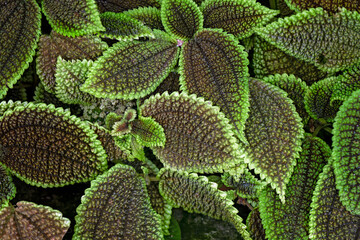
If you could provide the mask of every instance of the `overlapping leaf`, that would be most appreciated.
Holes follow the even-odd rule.
[[[91,187],[85,191],[85,196],[83,196],[81,205],[77,208],[77,212],[74,239],[108,239],[112,238],[117,239],[152,239],[156,240],[163,239],[161,228],[160,216],[152,209],[147,191],[144,179],[138,176],[134,168],[121,164],[117,164],[108,171],[99,177],[91,183]]]
[[[57,32],[63,35],[72,37],[95,33],[104,30],[104,28],[101,23],[99,13],[96,5],[94,0],[66,0],[62,1],[46,0],[42,0],[43,11],[48,21],[53,29]]]
[[[333,156],[336,181],[336,187],[339,191],[340,199],[347,210],[354,214],[360,215],[360,184],[359,186],[360,178],[360,133],[360,90],[357,90],[344,102],[336,116],[334,124],[333,135]]]
[[[17,207],[10,205],[0,211],[0,238],[3,240],[12,240],[31,239],[46,240],[50,239],[57,240],[61,240],[70,226],[70,220],[62,216],[61,212],[58,211],[46,206],[34,204],[34,203],[23,201],[17,202]]]
[[[144,23],[144,24],[152,29],[155,29],[164,30],[164,28],[161,19],[161,12],[158,8],[154,7],[141,7],[134,9],[124,12],[122,12],[132,18],[136,19]]]
[[[291,10],[286,3],[285,0],[273,0],[275,1],[270,1],[270,6],[272,9],[276,9],[280,10],[280,14],[282,17],[287,16],[289,16],[293,14],[294,12],[294,10]]]
[[[349,97],[350,97],[353,91],[360,89],[360,64],[357,64],[348,69],[342,74],[338,76],[336,82],[333,86],[333,91],[331,95],[331,103],[337,100],[344,101]]]
[[[99,59],[90,70],[87,80],[81,89],[98,97],[105,97],[113,99],[118,98],[130,100],[143,97],[156,89],[156,88],[176,64],[179,51],[176,40],[161,31],[154,31],[156,38],[145,41],[118,42],[111,48],[107,51]]]
[[[139,116],[139,118],[135,120],[131,123],[132,128],[131,133],[137,140],[141,145],[148,147],[161,147],[165,145],[165,141],[166,141],[165,135],[163,127],[152,118],[151,117],[147,117]]]
[[[120,12],[140,7],[155,7],[160,8],[160,0],[96,0],[96,2],[98,6],[100,12]]]
[[[246,142],[243,131],[246,118],[248,117],[249,104],[248,85],[248,63],[247,54],[244,49],[232,35],[227,34],[220,30],[210,29],[204,29],[196,33],[194,37],[184,45],[180,59],[181,74],[180,79],[181,89],[191,94],[195,94],[206,99],[212,101],[214,105],[219,106],[221,110],[229,120],[234,127],[236,136],[243,141]]]
[[[0,128],[1,156],[0,163],[21,179],[28,183],[33,185],[46,187],[61,186],[78,182],[82,182],[91,180],[104,171],[107,167],[106,154],[96,136],[86,123],[60,108],[56,109],[53,105],[37,104],[30,103],[25,106],[19,106],[4,113],[0,120]]]
[[[4,205],[7,205],[10,200],[15,197],[16,189],[11,177],[8,172],[7,172],[3,166],[0,166],[0,209],[2,209]],[[0,152],[0,160],[2,156]]]
[[[0,99],[4,96],[9,88],[12,88],[13,86],[21,76],[32,60],[35,53],[35,48],[36,48],[40,33],[41,15],[39,7],[35,0],[22,1],[2,0],[0,2],[1,13],[0,18]]]
[[[255,27],[258,27],[265,24],[272,18],[278,14],[278,11],[267,8],[263,6],[259,3],[255,1],[243,0],[207,0],[202,3],[200,8],[204,16],[204,21],[203,25],[207,28],[220,28],[227,32],[232,34],[239,38],[244,38],[250,36],[253,32]]]
[[[293,173],[287,187],[285,196],[286,200],[285,204],[282,204],[276,192],[268,186],[263,189],[259,197],[259,208],[261,219],[265,229],[267,239],[307,239],[309,234],[309,217],[310,205],[312,200],[313,194],[319,175],[326,164],[331,154],[331,149],[324,141],[307,133],[302,145],[302,151],[298,160]]]
[[[311,8],[321,7],[325,10],[331,12],[337,12],[343,7],[349,10],[354,11],[359,11],[360,9],[360,5],[358,1],[356,0],[345,0],[347,1],[341,0],[315,0],[317,1],[311,0],[285,0],[285,1],[290,8],[297,11],[307,10]]]
[[[250,213],[247,218],[246,221],[247,228],[250,234],[250,237],[254,240],[265,240],[265,229],[263,228],[262,221],[260,215],[259,209],[258,208],[254,208]]]
[[[301,139],[303,136],[303,132],[301,120],[292,102],[284,91],[268,83],[263,82],[259,80],[250,79],[249,83],[250,89],[250,113],[245,126],[245,134],[249,144],[244,146],[249,157],[245,159],[249,165],[250,169],[255,169],[255,173],[260,174],[261,179],[265,179],[276,191],[280,196],[281,201],[284,202],[285,198],[285,189],[291,175],[298,156],[301,149]]]
[[[198,98],[194,95],[189,95],[182,93],[175,92],[170,95],[166,92],[161,95],[158,94],[147,99],[140,108],[141,115],[147,117],[151,117],[163,127],[165,132],[166,142],[164,147],[156,147],[152,148],[155,154],[165,166],[180,170],[184,170],[194,172],[221,172],[232,167],[236,164],[240,165],[239,170],[240,174],[244,168],[244,155],[242,151],[239,147],[227,120],[217,107],[212,106],[210,102],[206,102],[203,98]]]
[[[300,59],[312,63],[323,71],[334,72],[345,69],[350,65],[360,62],[360,49],[357,47],[360,40],[360,26],[358,23],[360,20],[360,14],[357,12],[352,12],[343,8],[339,14],[331,15],[321,8],[315,9],[311,9],[283,19],[279,19],[278,21],[268,25],[264,28],[258,29],[257,33],[269,42],[280,48],[287,53]]]
[[[216,219],[220,219],[234,224],[239,233],[240,233],[244,239],[250,239],[249,234],[246,230],[246,226],[242,223],[242,219],[237,213],[237,209],[233,206],[233,202],[226,198],[226,193],[217,189],[217,184],[208,181],[206,177],[195,174],[190,174],[186,172],[178,172],[163,168],[157,176],[161,179],[159,185],[160,194],[174,207],[182,207],[185,211],[204,214]]]

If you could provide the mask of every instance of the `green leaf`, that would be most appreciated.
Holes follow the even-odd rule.
[[[94,0],[82,0],[62,1],[46,0],[42,0],[43,11],[53,30],[65,36],[73,37],[78,36],[95,33],[101,31],[105,30],[101,23],[99,13],[96,5]]]
[[[0,98],[4,97],[9,87],[11,89],[21,76],[32,60],[35,53],[35,49],[40,36],[41,14],[40,9],[35,0],[21,1],[4,0],[1,2],[0,31]]]
[[[11,100],[7,101],[4,101],[0,102],[0,116],[1,116],[8,110],[13,110],[15,107],[20,106],[25,106],[29,103],[27,102],[15,101],[15,102]]]
[[[351,96],[352,92],[357,90],[360,89],[360,64],[357,64],[348,69],[342,74],[338,76],[336,82],[333,86],[333,91],[331,97],[331,104],[333,103],[332,102],[337,100],[341,101],[345,101],[347,98]]]
[[[139,118],[135,120],[131,123],[132,127],[131,133],[137,140],[141,145],[148,147],[161,147],[165,145],[166,138],[165,135],[163,127],[152,118],[151,117],[147,117],[139,116]]]
[[[260,215],[259,209],[258,208],[254,208],[250,213],[247,218],[246,220],[246,224],[249,234],[250,232],[250,237],[254,240],[265,240],[265,229],[263,228],[262,221]]]
[[[105,32],[99,32],[99,36],[117,40],[122,41],[126,41],[140,38],[141,37],[154,37],[154,35],[149,27],[145,26],[141,21],[134,19],[125,14],[109,12],[105,12],[100,15],[100,17],[102,24],[105,28]]]
[[[203,16],[199,8],[196,3],[191,0],[162,0],[161,9],[161,16],[162,22],[166,31],[171,34],[175,37],[182,40],[187,40],[191,38],[198,31],[202,29],[203,25]]]
[[[217,189],[217,184],[208,181],[208,179],[204,176],[199,176],[194,173],[190,174],[186,172],[178,171],[171,171],[173,170],[162,168],[157,176],[160,178],[159,187],[160,194],[174,207],[180,207],[189,212],[199,213],[218,219],[232,223],[244,239],[250,239],[249,234],[246,230],[246,226],[242,222],[242,218],[237,214],[238,210],[233,206],[233,202],[226,198],[226,193]]]
[[[57,240],[61,240],[70,226],[70,220],[62,216],[62,213],[47,206],[38,205],[31,202],[21,201],[17,203],[17,207],[10,205],[0,211],[0,238],[5,240],[6,239],[18,240],[25,239],[32,239],[45,240],[50,239]]]
[[[265,229],[267,239],[308,239],[309,229],[309,212],[314,190],[320,173],[331,155],[331,149],[324,141],[307,133],[302,145],[302,151],[295,167],[292,175],[287,187],[285,196],[286,200],[285,204],[282,204],[276,192],[268,186],[263,189],[259,197],[259,209],[261,218]]]
[[[37,66],[37,73],[46,90],[52,93],[55,93],[55,85],[56,83],[54,74],[56,70],[56,65],[58,56],[61,56],[64,60],[81,59],[94,60],[101,55],[102,55],[103,51],[107,49],[108,45],[99,38],[94,36],[85,36],[72,38],[63,36],[53,31],[52,31],[50,35],[42,35],[40,39],[39,46],[39,50],[38,55],[36,60]]]
[[[307,10],[311,8],[321,7],[325,10],[329,12],[339,12],[339,10],[343,7],[351,11],[358,11],[360,10],[360,6],[358,1],[356,0],[345,0],[347,1],[339,0],[289,0],[285,0],[285,1],[291,9],[298,11]]]
[[[132,9],[140,7],[155,7],[160,8],[160,0],[96,0],[98,7],[100,12],[121,12]]]
[[[0,209],[1,209],[8,204],[10,200],[14,198],[16,193],[16,188],[14,184],[10,175],[3,166],[0,166]],[[0,154],[0,158],[2,157]]]
[[[334,170],[336,178],[336,188],[339,190],[340,200],[347,210],[354,214],[360,215],[360,159],[359,153],[360,151],[360,141],[359,137],[360,131],[360,90],[357,90],[344,102],[336,116],[334,124],[333,135],[333,150]]]
[[[350,65],[360,62],[360,49],[356,46],[360,40],[360,26],[358,23],[360,20],[360,14],[356,12],[351,12],[343,8],[340,13],[334,15],[330,15],[320,7],[315,9],[311,9],[283,19],[279,19],[278,21],[268,25],[264,28],[258,29],[257,33],[267,41],[289,54],[300,59],[313,64],[324,71],[333,72],[346,69]]]
[[[254,32],[254,28],[259,27],[267,23],[275,16],[280,12],[278,11],[269,9],[263,6],[259,3],[255,1],[249,0],[208,0],[203,2],[200,8],[204,16],[204,27],[209,28],[220,28],[227,32],[232,34],[239,39],[244,38],[250,36]]]
[[[78,215],[75,218],[76,222],[74,235],[73,239],[108,239],[112,238],[119,239],[152,239],[156,240],[163,239],[161,228],[160,216],[152,209],[146,187],[144,179],[138,176],[134,168],[121,164],[117,164],[108,171],[91,182],[91,187],[87,189],[77,210]]]
[[[203,29],[195,34],[195,35],[189,42],[185,43],[181,53],[180,62],[180,78],[181,90],[203,97],[207,100],[211,100],[213,104],[220,107],[220,109],[230,121],[234,128],[236,136],[245,143],[246,141],[243,131],[245,122],[248,116],[249,107],[248,72],[247,66],[249,62],[247,58],[247,54],[244,49],[232,35],[224,33],[221,29]]]
[[[98,59],[90,70],[87,81],[80,89],[98,97],[115,99],[118,98],[129,100],[143,97],[153,91],[169,73],[175,65],[177,61],[179,50],[177,42],[168,35],[160,31],[153,31],[157,39],[151,39],[147,41],[141,41],[119,42],[115,44]]]
[[[191,172],[209,173],[216,172],[221,172],[232,167],[236,164],[240,165],[239,174],[243,170],[245,166],[243,161],[244,155],[242,151],[239,147],[227,120],[217,107],[213,106],[202,98],[198,98],[194,95],[188,95],[184,92],[180,94],[176,91],[170,95],[166,92],[161,95],[158,94],[147,99],[140,108],[141,115],[147,117],[151,117],[163,127],[166,138],[166,142],[164,147],[153,147],[154,154],[158,157],[165,167],[170,167],[179,170],[185,170]]]
[[[141,7],[134,9],[123,12],[123,14],[125,14],[132,18],[136,19],[142,22],[147,26],[153,29],[165,30],[162,23],[161,18],[161,12],[158,8],[154,7]]]
[[[255,169],[255,173],[260,175],[261,179],[265,179],[280,196],[281,201],[285,202],[285,189],[291,175],[301,148],[301,142],[304,132],[301,120],[292,102],[284,91],[268,83],[253,79],[250,79],[249,83],[250,89],[250,113],[245,126],[245,134],[249,144],[243,146],[246,150],[248,156],[245,160],[249,165],[249,169]]]
[[[1,156],[0,163],[25,182],[32,185],[46,187],[62,186],[79,182],[84,182],[93,179],[107,168],[106,154],[95,134],[86,123],[60,108],[56,108],[52,105],[30,103],[25,106],[19,106],[4,113],[0,120],[0,130]]]
[[[135,137],[130,135],[131,136],[130,141],[130,145],[131,153],[132,157],[144,162],[146,161],[145,151],[144,150],[144,146],[141,144],[139,142]]]
[[[359,226],[360,219],[360,215],[353,215],[345,209],[345,207],[341,204],[337,190],[335,186],[335,179],[334,170],[331,164],[327,164],[320,175],[314,193],[311,205],[309,229],[311,239],[356,239],[359,237],[360,225]]]

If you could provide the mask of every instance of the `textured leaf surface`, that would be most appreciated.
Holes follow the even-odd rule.
[[[180,71],[181,75],[180,79],[181,89],[191,94],[195,94],[206,99],[212,101],[214,105],[219,106],[221,110],[229,120],[234,127],[235,133],[242,141],[246,142],[243,131],[245,122],[248,116],[249,105],[248,84],[248,63],[247,54],[244,49],[233,36],[225,33],[220,30],[209,29],[205,29],[197,32],[191,40],[185,44],[180,59]]]
[[[140,7],[155,7],[160,8],[160,0],[96,0],[98,7],[100,12],[120,12]]]
[[[321,173],[314,192],[313,200],[311,204],[310,219],[310,239],[338,239],[351,240],[359,238],[360,226],[360,215],[351,215],[340,202],[338,192],[335,186],[335,176],[331,164],[327,164],[324,168],[322,173]]]
[[[190,39],[196,32],[202,29],[203,25],[203,16],[199,8],[196,3],[191,0],[163,0],[161,7],[161,14],[162,22],[164,26],[165,30],[173,35],[177,38],[184,40]]]
[[[4,0],[0,0],[0,7],[1,11],[0,20],[0,96],[1,99],[6,93],[8,89],[13,87],[13,86],[21,76],[33,58],[39,37],[40,33],[41,14],[40,9],[35,0],[22,1]]]
[[[354,214],[360,215],[360,159],[360,136],[360,90],[354,92],[348,100],[344,102],[336,116],[334,124],[333,135],[333,156],[336,180],[336,187],[339,191],[341,201],[348,211]]]
[[[278,11],[267,8],[263,6],[259,3],[255,1],[243,0],[208,0],[203,2],[200,8],[204,16],[204,27],[209,28],[220,28],[227,32],[232,34],[239,38],[244,38],[250,36],[253,32],[255,27],[258,27],[265,24],[272,18],[278,14]]]
[[[14,240],[31,239],[46,240],[50,239],[57,240],[61,240],[70,226],[70,221],[62,216],[61,212],[58,211],[46,206],[34,204],[30,202],[21,201],[17,203],[17,207],[10,205],[0,211],[0,238],[3,240]]]
[[[30,103],[24,107],[19,106],[12,110],[7,111],[0,119],[1,164],[5,165],[11,172],[21,179],[32,185],[47,187],[61,186],[78,182],[84,182],[94,178],[101,173],[107,168],[106,155],[94,132],[88,128],[90,127],[75,116],[71,116],[69,111],[65,111],[60,108],[56,109],[53,105],[37,104],[37,105]]]
[[[156,89],[156,88],[176,64],[179,51],[176,40],[172,39],[166,34],[160,31],[155,31],[156,39],[151,39],[148,41],[119,42],[115,44],[98,59],[90,70],[87,80],[81,89],[98,97],[117,98],[126,99],[128,100],[143,97]]]
[[[170,95],[166,92],[161,95],[158,94],[147,99],[140,109],[141,114],[146,117],[150,116],[164,128],[166,139],[165,146],[152,148],[155,154],[165,166],[181,170],[212,173],[210,172],[221,172],[225,169],[231,168],[236,164],[240,165],[241,170],[244,166],[243,159],[244,157],[231,130],[228,121],[217,107],[212,106],[210,102],[206,102],[203,98],[198,98],[194,95],[189,95],[182,93],[175,92]]]
[[[152,118],[151,117],[147,117],[139,116],[139,119],[134,120],[131,124],[132,125],[132,129],[131,133],[132,133],[140,144],[147,147],[160,147],[165,145],[165,141],[166,141],[165,135],[163,127]]]
[[[309,212],[313,194],[319,175],[326,164],[331,154],[331,149],[324,141],[307,133],[302,145],[302,149],[293,173],[287,187],[285,196],[286,200],[285,204],[282,204],[276,192],[268,186],[263,189],[259,197],[259,209],[261,218],[265,229],[267,239],[308,239],[309,231]]]
[[[7,172],[3,166],[0,166],[0,208],[1,210],[4,205],[7,205],[10,200],[15,197],[16,189],[11,177],[8,172]],[[1,154],[0,156],[1,158]]]
[[[42,0],[43,11],[48,21],[53,29],[57,32],[63,35],[72,37],[79,36],[87,34],[91,34],[105,30],[101,23],[99,13],[95,4],[95,0],[65,0],[61,1],[47,0]]]
[[[42,35],[40,39],[39,46],[39,50],[37,58],[37,73],[41,81],[44,85],[47,91],[55,94],[55,77],[56,65],[58,56],[61,56],[64,60],[81,59],[94,60],[101,55],[108,47],[106,43],[102,42],[100,38],[92,36],[88,36],[78,37],[72,38],[63,36],[53,31],[52,31],[50,35]]]
[[[356,0],[285,0],[285,1],[291,9],[293,9],[297,11],[307,10],[311,8],[321,7],[325,10],[331,12],[337,12],[343,7],[349,10],[354,11],[359,11],[360,9],[360,5],[358,1]]]
[[[163,239],[161,228],[159,215],[152,209],[147,191],[144,179],[138,176],[134,168],[121,164],[117,164],[108,171],[99,177],[91,183],[91,187],[85,191],[81,204],[77,209],[78,214],[75,218],[76,221],[74,239],[134,239],[155,239],[153,240]]]
[[[265,229],[263,228],[262,221],[260,215],[259,209],[257,208],[256,208],[251,211],[246,220],[246,222],[247,228],[250,234],[250,237],[254,240],[265,240]]]
[[[320,8],[311,9],[283,19],[279,19],[278,21],[268,25],[264,28],[258,30],[257,33],[272,44],[278,47],[287,53],[300,59],[314,64],[321,69],[325,71],[334,72],[345,69],[350,65],[360,61],[360,49],[357,47],[360,40],[360,26],[358,23],[360,20],[360,14],[356,12],[351,12],[345,9],[335,15],[330,15]]]
[[[280,200],[284,201],[286,184],[289,180],[301,148],[301,139],[304,135],[301,120],[292,102],[286,95],[284,91],[267,83],[254,79],[250,79],[249,83],[250,89],[250,112],[248,120],[246,121],[245,132],[249,144],[244,146],[249,157],[245,159],[249,165],[250,169],[255,169],[255,173],[260,175],[261,179],[266,179],[280,196]]]
[[[347,70],[342,74],[338,76],[336,82],[333,86],[333,91],[331,97],[331,103],[336,100],[344,101],[349,97],[350,97],[353,91],[360,89],[360,64],[358,64],[353,66]]]
[[[123,13],[127,15],[130,17],[138,20],[142,22],[147,26],[153,29],[165,30],[162,23],[161,18],[161,12],[158,8],[154,7],[141,7],[134,9],[125,12]]]
[[[204,214],[216,219],[220,219],[234,224],[236,228],[242,235],[244,239],[250,239],[249,234],[246,230],[246,226],[242,222],[241,216],[237,215],[238,210],[233,206],[233,202],[226,198],[226,193],[217,189],[217,184],[208,181],[206,177],[195,174],[189,174],[186,172],[178,172],[163,168],[158,175],[160,179],[159,187],[160,193],[173,207],[182,207],[185,211]]]

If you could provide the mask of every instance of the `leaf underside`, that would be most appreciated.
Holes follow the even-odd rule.
[[[132,18],[136,19],[142,22],[147,26],[153,29],[165,30],[162,23],[161,18],[161,12],[158,8],[154,7],[141,7],[124,12],[122,12]]]
[[[3,0],[0,4],[1,8],[0,25],[0,99],[7,93],[8,88],[12,88],[15,83],[16,83],[30,63],[32,61],[40,34],[41,16],[40,9],[35,0],[21,1]]]
[[[342,74],[338,76],[337,75],[337,80],[335,85],[333,87],[333,92],[331,96],[331,103],[335,100],[345,101],[354,91],[360,89],[360,64],[358,64],[348,69]]]
[[[158,0],[96,0],[97,5],[101,13],[106,12],[121,12],[132,9],[140,7],[155,7],[160,8],[160,1]]]
[[[259,209],[258,208],[254,208],[250,213],[247,218],[246,221],[246,225],[248,230],[250,234],[250,237],[254,240],[265,240],[265,229],[263,228],[262,221],[260,215]]]
[[[4,205],[7,205],[10,200],[15,197],[16,189],[11,177],[4,167],[2,166],[0,166],[0,208],[1,210]],[[0,157],[1,159],[1,155],[0,153]]]
[[[321,7],[325,10],[331,12],[339,12],[339,10],[343,7],[351,11],[359,11],[360,9],[360,5],[358,1],[356,0],[345,0],[347,1],[341,0],[315,0],[317,1],[311,0],[285,0],[285,1],[291,9],[293,9],[297,11],[307,10],[311,8]]]

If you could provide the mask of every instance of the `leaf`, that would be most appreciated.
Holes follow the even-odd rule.
[[[165,145],[166,138],[165,135],[163,127],[152,118],[151,117],[147,117],[139,116],[139,118],[135,120],[131,123],[132,127],[131,133],[141,145],[148,147],[161,147]]]
[[[117,239],[163,239],[161,228],[160,216],[152,209],[146,187],[144,179],[138,176],[134,168],[121,164],[117,164],[108,171],[91,182],[91,187],[87,189],[77,210],[78,215],[75,218],[76,222],[74,235],[73,239],[108,239],[112,238]]]
[[[243,0],[208,0],[203,2],[200,8],[204,16],[204,27],[209,28],[220,28],[227,32],[232,34],[239,39],[244,38],[250,36],[254,32],[254,28],[259,27],[267,23],[275,16],[280,12],[278,11],[267,8],[263,6],[259,3],[255,1]]]
[[[141,7],[134,9],[123,12],[123,14],[125,14],[130,17],[138,20],[142,22],[147,26],[153,29],[165,30],[162,23],[161,18],[161,12],[158,8],[154,7]]]
[[[259,210],[263,225],[268,239],[308,239],[309,231],[309,212],[314,190],[320,173],[331,155],[331,149],[324,141],[307,133],[302,145],[302,149],[293,173],[287,186],[285,197],[287,200],[285,204],[282,204],[276,192],[268,186],[263,189],[259,197]]]
[[[238,210],[233,206],[233,202],[226,198],[226,193],[217,189],[217,184],[208,181],[208,179],[204,176],[199,176],[194,173],[190,174],[182,171],[174,171],[164,168],[159,171],[158,177],[160,178],[159,187],[160,194],[174,207],[182,207],[185,211],[199,213],[218,219],[232,223],[244,239],[250,239],[249,234],[246,230],[246,226],[242,222],[242,218],[237,214]]]
[[[333,135],[333,151],[334,171],[336,178],[336,188],[339,190],[340,200],[347,210],[354,214],[360,215],[360,188],[359,184],[360,180],[360,162],[359,157],[360,145],[359,134],[360,116],[359,112],[360,106],[360,90],[357,90],[344,102],[336,116],[334,124]]]
[[[96,0],[99,10],[101,13],[106,12],[121,12],[132,9],[140,7],[155,7],[159,8],[160,6],[160,1],[158,0]]]
[[[179,50],[176,41],[166,34],[160,31],[154,31],[156,38],[145,41],[119,42],[115,44],[98,59],[90,70],[87,81],[80,89],[101,98],[109,98],[113,99],[118,98],[128,100],[144,97],[155,89],[168,74],[175,65],[177,61]]]
[[[334,0],[315,0],[317,1],[311,0],[285,0],[285,1],[291,9],[296,10],[296,11],[307,10],[311,8],[321,7],[325,10],[329,12],[337,12],[343,7],[350,11],[358,11],[360,10],[360,6],[358,1],[356,0],[345,0],[347,1],[340,0],[342,1]]]
[[[15,197],[16,192],[16,188],[14,184],[10,175],[3,166],[0,166],[0,210],[9,203],[9,201]],[[0,158],[2,157],[0,154]],[[0,218],[1,220],[1,216]],[[1,229],[1,225],[0,227]]]
[[[1,101],[0,104],[0,116],[1,116],[8,110],[13,110],[15,107],[20,106],[25,106],[29,103],[27,102],[15,101],[10,100],[8,101]]]
[[[256,208],[251,211],[246,220],[246,225],[249,232],[250,233],[250,237],[254,240],[265,240],[265,231],[263,227],[261,218],[260,217],[260,213],[258,208]]]
[[[260,174],[261,179],[265,179],[280,196],[281,201],[285,202],[285,189],[291,175],[301,148],[301,142],[304,132],[301,120],[292,102],[284,91],[267,83],[253,79],[249,79],[250,93],[250,113],[245,126],[245,134],[249,144],[243,146],[246,150],[248,156],[245,160],[249,165],[249,169],[254,169],[256,174]]]
[[[279,20],[270,24],[263,28],[257,30],[258,34],[270,43],[276,46],[287,53],[302,60],[313,64],[323,71],[334,72],[345,69],[350,65],[360,62],[360,49],[358,49],[357,44],[360,40],[360,26],[357,24],[360,19],[360,14],[356,12],[351,12],[343,8],[340,13],[334,15],[330,15],[321,8],[307,10],[295,15]]]
[[[247,54],[244,49],[233,36],[225,33],[220,30],[210,29],[204,29],[198,32],[189,42],[185,43],[180,56],[180,80],[181,90],[193,94],[203,97],[207,100],[211,100],[213,104],[220,107],[220,109],[230,121],[234,128],[236,136],[245,143],[246,141],[243,131],[245,122],[248,115],[249,108],[248,71],[247,67],[248,63]]]
[[[9,87],[11,89],[24,72],[33,58],[39,37],[40,33],[41,17],[40,9],[35,0],[22,1],[2,0],[0,4],[1,8],[0,25],[0,98],[4,97]]]
[[[47,19],[53,30],[65,36],[74,37],[83,35],[92,34],[100,31],[104,31],[104,27],[102,26],[97,8],[94,0],[82,0],[62,1],[46,0],[42,0],[43,11]]]
[[[331,95],[331,105],[335,100],[344,101],[351,96],[352,92],[357,90],[360,89],[360,64],[357,64],[348,69],[342,74],[338,76],[336,82],[333,86],[333,91]]]
[[[63,36],[53,31],[52,31],[50,35],[42,35],[40,39],[39,46],[39,50],[38,55],[36,60],[37,66],[37,73],[46,90],[52,93],[55,93],[55,85],[56,83],[54,74],[56,70],[56,65],[58,56],[61,56],[64,60],[81,59],[94,60],[101,55],[102,55],[103,51],[107,49],[108,45],[99,38],[94,36],[85,36],[72,38]]]
[[[147,99],[140,108],[140,114],[145,117],[151,117],[164,128],[166,142],[164,147],[153,147],[153,152],[165,166],[179,170],[204,173],[221,172],[232,167],[236,164],[240,165],[240,174],[244,167],[243,158],[245,157],[239,147],[227,120],[217,107],[213,106],[202,98],[198,98],[194,95],[188,95],[184,92],[180,94],[176,91],[170,95],[166,92],[161,95],[158,94]]]
[[[62,186],[79,182],[84,182],[93,179],[107,168],[106,155],[96,135],[85,122],[81,122],[77,117],[70,115],[70,111],[65,111],[60,108],[56,108],[52,105],[30,103],[25,106],[19,106],[6,112],[0,119],[1,163],[14,174],[22,180],[31,185],[46,187],[53,187]]]
[[[310,218],[309,227],[310,225],[310,239],[354,239],[358,238],[360,229],[360,215],[351,215],[340,202],[338,192],[335,186],[335,176],[333,170],[332,164],[327,164],[320,175],[319,180],[317,183],[311,205]]]
[[[46,240],[50,239],[57,240],[61,240],[70,226],[70,220],[62,216],[62,213],[47,206],[38,205],[31,202],[21,201],[17,203],[17,207],[10,205],[0,211],[0,238],[4,240],[12,240],[31,239]]]
[[[199,8],[196,3],[191,0],[162,0],[161,7],[161,18],[165,29],[168,33],[173,35],[176,39],[186,40],[190,39],[196,32],[202,29],[203,25],[203,16]]]

